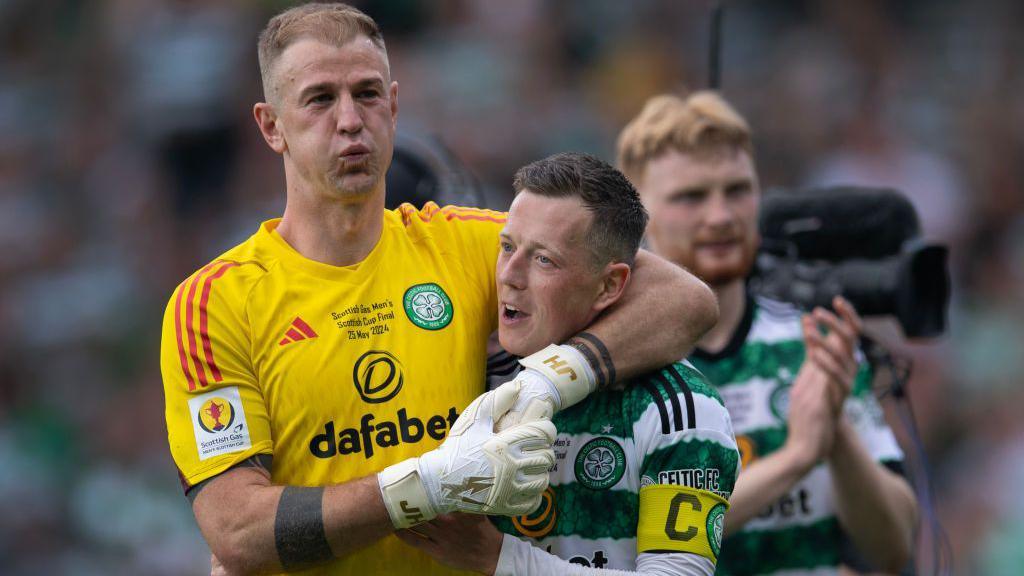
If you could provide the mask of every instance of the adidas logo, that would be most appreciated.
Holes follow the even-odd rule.
[[[290,328],[285,332],[285,337],[280,340],[279,346],[284,346],[291,343],[318,337],[317,333],[303,320],[297,316],[292,322]]]

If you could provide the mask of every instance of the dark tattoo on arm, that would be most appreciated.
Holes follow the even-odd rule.
[[[272,456],[269,454],[257,454],[229,468],[230,469],[249,467],[259,469],[265,472],[269,478],[272,464]],[[192,486],[187,486],[183,476],[179,470],[179,475],[185,488],[185,494],[191,504],[194,504],[195,500],[198,495],[216,476],[204,480]]]
[[[326,538],[323,515],[323,505],[324,487],[308,487],[286,486],[282,492],[277,510],[274,531],[276,547],[281,564],[287,571],[325,562],[335,557]]]
[[[574,337],[567,342],[567,345],[579,351],[586,359],[596,374],[597,380],[597,389],[603,389],[607,384],[604,372],[600,367],[600,363],[597,356],[585,342]]]
[[[602,388],[615,382],[616,378],[616,370],[609,351],[603,342],[594,335],[588,332],[581,332],[570,339],[568,344],[581,351],[598,375],[598,389]],[[592,351],[596,349],[597,355]]]

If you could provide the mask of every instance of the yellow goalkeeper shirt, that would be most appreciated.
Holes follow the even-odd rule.
[[[308,260],[289,246],[276,232],[278,220],[265,221],[254,235],[187,278],[173,293],[165,313],[161,351],[167,427],[171,452],[186,488],[214,476],[258,453],[273,455],[272,482],[282,485],[323,486],[359,478],[439,446],[461,410],[483,391],[487,337],[496,327],[495,266],[504,213],[427,204],[419,212],[409,204],[385,213],[381,239],[361,263],[341,268]],[[451,573],[425,555],[389,536],[370,547],[305,574],[434,574]]]

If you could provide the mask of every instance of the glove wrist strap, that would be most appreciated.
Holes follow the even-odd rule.
[[[434,518],[438,515],[432,506],[421,478],[417,458],[411,458],[386,468],[377,475],[383,500],[393,524],[396,529],[406,528]]]
[[[552,344],[541,350],[520,360],[520,364],[527,368],[540,373],[552,383],[559,394],[559,409],[564,409],[578,402],[595,390],[596,382],[594,371],[583,355],[577,350],[570,346]]]

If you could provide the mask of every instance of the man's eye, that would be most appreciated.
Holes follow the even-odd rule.
[[[726,192],[729,197],[736,198],[742,197],[746,195],[752,191],[751,185],[745,184],[738,184],[729,187]]]
[[[684,192],[673,195],[670,200],[671,203],[694,204],[701,202],[704,198],[704,193],[697,191],[692,191],[688,192]]]
[[[507,253],[511,253],[513,250],[511,243],[507,242],[502,242],[501,241],[500,246],[501,251]]]
[[[356,97],[365,100],[370,99],[374,99],[379,97],[379,93],[375,90],[364,90],[357,93]]]
[[[333,100],[333,96],[325,93],[316,95],[309,99],[309,103],[314,104],[319,104],[328,103]]]
[[[541,264],[546,266],[555,264],[552,260],[544,255],[539,254],[534,258]]]

